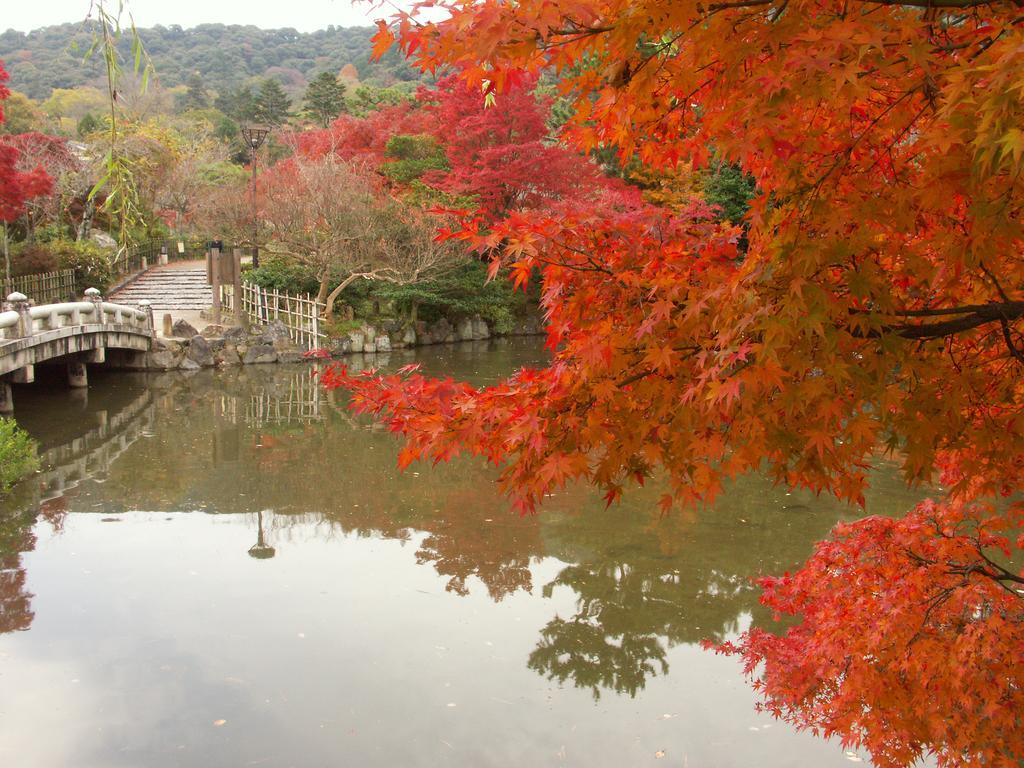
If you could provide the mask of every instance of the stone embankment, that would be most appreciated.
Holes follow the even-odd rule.
[[[277,363],[297,363],[306,359],[304,351],[290,339],[288,328],[278,320],[264,326],[240,327],[236,326],[208,325],[200,333],[186,321],[180,320],[173,325],[170,337],[154,339],[152,349],[136,367],[148,370],[197,370],[209,367]],[[366,324],[326,343],[325,349],[333,359],[361,353],[385,353],[397,349],[436,344],[488,339],[494,335],[486,322],[477,316],[454,324],[442,319],[430,324],[420,322],[412,326],[386,322],[377,326]],[[507,335],[535,335],[542,332],[540,322],[531,318],[517,324]]]

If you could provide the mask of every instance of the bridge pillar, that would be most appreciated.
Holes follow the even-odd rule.
[[[13,404],[12,389],[8,382],[0,380],[0,414],[8,414],[13,413],[14,408]]]
[[[67,364],[68,383],[71,388],[83,388],[88,386],[87,369],[85,363],[80,361],[72,361]]]
[[[34,382],[34,365],[27,365],[22,368],[15,370],[9,374],[9,382],[13,383],[26,384]]]

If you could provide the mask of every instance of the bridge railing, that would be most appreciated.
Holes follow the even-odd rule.
[[[104,301],[98,289],[87,289],[86,300],[31,306],[25,294],[13,293],[9,295],[0,316],[0,341],[19,339],[54,330],[83,325],[114,326],[153,335],[153,314],[148,302],[141,302],[138,308]]]

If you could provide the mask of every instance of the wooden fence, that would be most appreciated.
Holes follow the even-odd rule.
[[[242,308],[250,323],[264,325],[279,319],[288,328],[290,336],[295,343],[306,350],[322,347],[326,344],[327,336],[321,325],[321,316],[325,306],[308,294],[297,295],[259,287],[251,283],[242,283]],[[235,310],[233,286],[221,286],[222,309],[227,312]]]
[[[6,296],[13,292],[19,292],[24,294],[37,305],[63,302],[75,298],[75,280],[74,271],[69,269],[21,276],[13,278],[9,281],[3,281],[4,285],[3,295]]]

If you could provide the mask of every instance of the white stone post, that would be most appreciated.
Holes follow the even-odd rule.
[[[94,323],[99,324],[103,324],[104,320],[103,315],[102,300],[102,296],[99,290],[95,288],[87,288],[84,293],[86,300],[92,302],[94,306]]]
[[[30,306],[28,298],[24,294],[17,292],[7,295],[7,305],[19,314],[19,319],[17,329],[17,333],[18,337],[27,337],[33,335],[33,323],[29,311]]]
[[[155,335],[154,315],[150,300],[143,299],[139,301],[138,306],[139,308],[146,316],[145,324],[147,329],[151,335]]]

